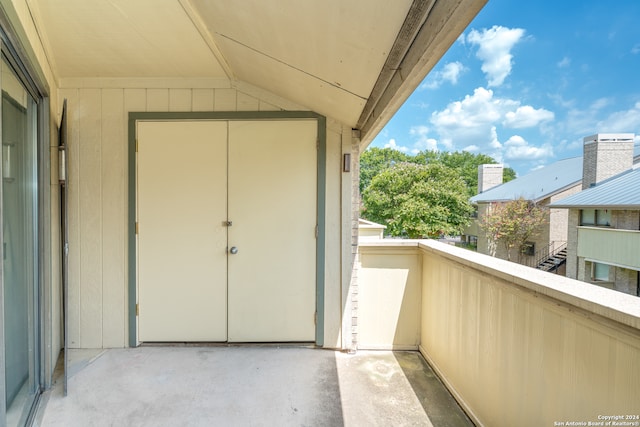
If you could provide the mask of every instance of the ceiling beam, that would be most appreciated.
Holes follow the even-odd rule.
[[[191,2],[191,0],[179,0],[179,2],[198,31],[214,56],[219,63],[229,80],[234,81],[236,80],[235,75],[231,67],[218,47],[212,35],[201,16]]]

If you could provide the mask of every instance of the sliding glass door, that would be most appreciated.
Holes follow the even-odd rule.
[[[24,86],[10,63],[3,57],[1,65],[0,86],[2,90],[1,108],[2,172],[2,204],[0,212],[2,219],[2,304],[2,324],[4,340],[4,397],[6,408],[6,422],[9,427],[25,425],[40,389],[39,366],[40,320],[38,314],[38,268],[39,264],[38,213],[37,104]]]

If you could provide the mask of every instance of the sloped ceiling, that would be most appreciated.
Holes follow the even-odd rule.
[[[215,78],[246,82],[313,110],[356,127],[387,60],[399,41],[409,48],[414,39],[401,40],[399,36],[408,21],[421,26],[436,3],[449,5],[444,20],[445,24],[463,9],[463,26],[453,25],[448,38],[453,42],[486,0],[317,0],[26,0],[56,78]],[[439,48],[437,61],[449,45]],[[433,32],[442,32],[442,28],[435,24]],[[420,9],[423,16],[413,16]]]

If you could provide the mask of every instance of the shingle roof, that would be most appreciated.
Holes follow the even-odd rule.
[[[581,182],[583,164],[582,157],[575,157],[558,161],[550,165],[508,182],[497,186],[475,196],[469,200],[473,203],[482,203],[513,200],[522,197],[528,200],[539,201],[570,187],[577,185]]]
[[[631,209],[640,209],[640,167],[636,167],[602,182],[593,187],[586,189],[581,192],[568,197],[551,204],[550,207],[563,208],[608,208]]]

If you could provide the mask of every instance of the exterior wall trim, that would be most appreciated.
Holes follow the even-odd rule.
[[[318,144],[317,165],[317,217],[318,235],[316,241],[316,345],[322,347],[324,343],[325,250],[326,222],[325,218],[326,204],[326,117],[310,111],[241,111],[239,112],[130,112],[128,122],[128,224],[128,318],[129,346],[134,347],[138,346],[137,335],[137,327],[136,305],[137,301],[136,264],[136,237],[135,232],[136,210],[135,174],[136,170],[136,125],[137,121],[166,120],[284,120],[293,119],[315,119],[317,123],[317,140]]]

